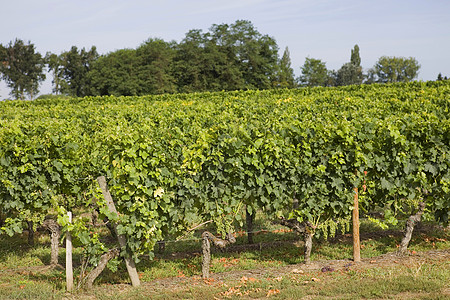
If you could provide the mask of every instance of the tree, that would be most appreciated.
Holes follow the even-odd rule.
[[[177,47],[177,53],[175,59],[175,74],[179,91],[183,92],[233,90],[240,89],[244,87],[243,77],[231,48],[231,46],[227,46],[228,42],[225,42],[223,36],[227,31],[226,27],[221,33],[213,37],[211,33],[204,33],[200,30],[193,30],[189,31]]]
[[[418,76],[418,72],[420,68],[418,61],[412,57],[407,58],[401,57],[395,57],[381,56],[374,66],[370,71],[376,82],[384,83],[399,82],[407,82],[411,81]]]
[[[329,78],[329,74],[325,64],[325,62],[323,62],[319,59],[310,58],[306,58],[304,65],[301,68],[302,75],[299,76],[299,81],[301,85],[306,86],[326,86],[328,82]]]
[[[88,95],[89,95],[91,89],[89,80],[87,75],[98,56],[95,45],[88,51],[83,48],[80,51],[76,46],[72,46],[71,50],[61,54],[61,59],[63,67],[62,76],[65,82],[63,93],[64,92],[72,96],[82,97]]]
[[[226,24],[216,25],[215,23],[205,35],[206,40],[205,45],[205,54],[204,58],[206,67],[205,71],[208,76],[208,90],[238,90],[246,88],[245,80],[238,57],[235,42],[230,35],[230,25]]]
[[[437,81],[448,80],[447,76],[443,77],[441,73],[439,73],[437,77]]]
[[[44,59],[48,67],[48,71],[52,73],[53,78],[52,82],[54,86],[53,90],[52,90],[56,95],[61,94],[63,90],[67,89],[66,83],[63,78],[63,62],[60,56],[57,55],[49,52],[48,51]]]
[[[357,43],[351,51],[351,57],[350,61],[353,65],[357,66],[361,66],[361,60],[359,52],[359,45],[358,47]]]
[[[356,84],[361,84],[363,80],[363,75],[361,66],[357,66],[349,62],[350,63],[346,63],[337,71],[336,80],[336,85],[339,86],[349,85]]]
[[[295,79],[294,72],[291,66],[290,52],[289,51],[288,47],[286,47],[282,57],[279,63],[279,67],[277,79],[278,82],[277,85],[282,88],[291,88],[295,87]]]
[[[350,62],[346,63],[337,71],[336,78],[336,85],[340,86],[356,84],[361,84],[363,80],[363,76],[360,57],[359,52],[359,48],[357,44],[351,51],[351,57]]]
[[[325,86],[331,87],[333,86],[337,86],[337,71],[333,70],[327,70],[327,77],[326,81]]]
[[[15,99],[25,99],[25,95],[28,95],[32,101],[34,97],[39,91],[39,84],[45,79],[44,68],[44,61],[40,53],[36,52],[35,47],[30,41],[26,45],[21,39],[16,39],[13,44],[12,40],[6,47],[0,44],[0,72],[8,87],[12,89],[11,94]]]
[[[219,51],[225,54],[226,60],[226,67],[233,70],[231,79],[237,83],[242,83],[233,89],[266,89],[275,86],[276,81],[278,58],[278,47],[274,39],[270,36],[259,33],[250,21],[244,20],[239,20],[230,25],[226,24],[214,25],[210,28],[209,39],[211,42],[218,46]],[[240,74],[234,72],[236,67]],[[239,81],[237,77],[242,77]]]
[[[191,30],[177,47],[177,53],[175,59],[175,74],[179,91],[226,90],[253,89],[267,89],[276,86],[278,71],[278,48],[274,39],[258,32],[250,21],[239,20],[232,24],[213,24],[206,34],[199,30]]]
[[[174,75],[176,79],[176,83],[179,91],[182,92],[205,91],[208,82],[204,67],[205,65],[204,61],[205,55],[205,37],[202,30],[190,30],[185,36],[185,38],[177,45],[176,54],[174,58]]]
[[[168,43],[160,39],[149,39],[136,49],[137,56],[140,62],[140,66],[137,68],[139,80],[144,84],[142,93],[147,94],[153,94],[172,93],[176,91],[175,79],[173,76],[173,61],[175,54],[175,47],[174,43]]]
[[[161,39],[149,39],[136,49],[126,49],[118,50],[102,56],[93,62],[88,74],[88,78],[90,83],[90,93],[94,95],[123,95],[127,96],[136,95],[154,94],[171,93],[176,92],[176,83],[173,71],[173,65],[175,54],[175,44],[166,42]]]
[[[91,69],[87,75],[89,79],[91,88],[90,93],[94,95],[105,95],[126,96],[143,95],[144,84],[139,77],[138,69],[141,67],[142,63],[134,49],[121,49],[100,57],[94,62]]]
[[[234,49],[238,64],[244,79],[246,89],[267,89],[275,86],[278,60],[278,47],[275,40],[269,36],[260,34],[250,21],[244,20],[239,20],[229,26],[229,41]]]

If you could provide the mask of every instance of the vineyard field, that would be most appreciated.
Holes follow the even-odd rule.
[[[309,226],[315,236],[333,236],[337,230],[348,231],[353,208],[354,189],[358,188],[361,212],[370,216],[375,211],[383,217],[371,219],[381,227],[396,223],[407,215],[415,213],[421,202],[425,207],[423,218],[447,225],[450,215],[450,81],[442,81],[321,88],[311,88],[162,95],[135,97],[116,97],[112,96],[0,102],[0,234],[17,235],[31,228],[35,230],[48,218],[56,219],[63,232],[70,232],[77,247],[82,247],[94,266],[111,247],[99,234],[86,212],[96,211],[100,220],[109,220],[117,225],[117,234],[125,236],[127,243],[121,254],[128,252],[137,263],[143,255],[154,256],[158,242],[182,237],[199,224],[210,222],[215,233],[224,238],[227,233],[235,231],[236,224],[244,225],[246,215],[262,213],[270,220],[293,219]],[[95,179],[100,176],[105,176],[119,215],[110,212]],[[74,212],[74,220],[70,223],[67,217],[68,210]]]

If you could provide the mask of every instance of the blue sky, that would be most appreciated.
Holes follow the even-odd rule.
[[[232,23],[239,19],[250,20],[260,33],[270,35],[276,39],[281,56],[286,46],[289,47],[293,69],[298,77],[306,57],[318,58],[325,62],[328,69],[338,69],[350,59],[350,52],[355,44],[359,45],[363,69],[369,69],[383,55],[392,56],[415,57],[421,65],[418,80],[435,80],[439,72],[450,78],[450,0],[381,0],[376,1],[358,0],[276,0],[162,0],[158,1],[130,0],[19,0],[9,1],[3,0],[1,5],[2,15],[0,19],[0,43],[5,45],[17,38],[32,42],[43,56],[48,51],[58,54],[69,49],[73,46],[89,48],[95,44],[100,55],[122,48],[135,48],[149,38],[161,38],[167,41],[175,40],[179,42],[190,29],[208,30],[212,24]],[[8,97],[10,91],[2,81],[0,85],[0,100]],[[41,87],[41,93],[51,93],[51,75]]]

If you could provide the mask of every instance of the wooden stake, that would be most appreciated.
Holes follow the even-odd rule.
[[[69,292],[73,290],[73,276],[72,255],[72,240],[71,233],[68,231],[66,234],[66,287]],[[69,218],[69,223],[73,222],[72,221],[72,213],[69,211],[67,214]]]
[[[106,178],[103,176],[99,176],[97,180],[102,191],[104,197],[107,203],[108,209],[109,207],[110,212],[117,214],[117,211],[111,195],[107,187]],[[139,277],[136,269],[135,264],[131,256],[127,255],[124,259],[126,264],[127,270],[131,280],[132,286],[136,287],[140,285]],[[117,236],[120,247],[123,249],[126,247],[126,237],[122,234],[119,235],[117,231],[117,224],[113,223],[113,226]]]
[[[359,208],[358,193],[358,189],[356,186],[354,189],[354,207],[352,215],[353,219],[353,258],[354,262],[359,262],[361,261],[360,252],[360,247],[359,218]]]
[[[209,277],[210,262],[211,260],[210,244],[209,239],[207,234],[203,233],[202,236],[202,278],[204,279],[208,279]]]

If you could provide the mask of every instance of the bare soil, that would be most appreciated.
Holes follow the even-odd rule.
[[[279,267],[254,269],[250,270],[234,271],[219,273],[210,275],[211,279],[205,282],[208,283],[215,282],[219,283],[225,281],[238,280],[244,277],[259,279],[269,277],[277,277],[292,274],[306,273],[312,271],[332,272],[339,271],[359,270],[373,268],[388,268],[396,265],[411,266],[416,266],[426,262],[430,262],[437,263],[450,261],[450,248],[443,250],[432,250],[424,252],[410,253],[409,255],[399,256],[395,253],[388,253],[377,257],[365,258],[361,259],[361,262],[356,263],[351,260],[334,260],[314,261],[307,265],[303,263]],[[144,288],[162,293],[166,290],[172,290],[190,285],[197,285],[201,279],[198,275],[193,277],[181,277],[160,279],[143,283]]]

